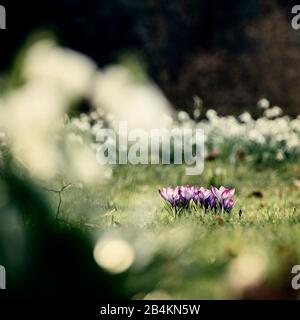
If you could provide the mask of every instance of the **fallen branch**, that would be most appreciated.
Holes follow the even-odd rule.
[[[56,211],[55,219],[57,222],[60,212],[60,210],[62,202],[62,194],[63,192],[71,187],[76,186],[77,183],[69,183],[64,185],[59,189],[53,189],[45,187],[43,187],[43,189],[49,192],[52,192],[58,194],[58,203]]]

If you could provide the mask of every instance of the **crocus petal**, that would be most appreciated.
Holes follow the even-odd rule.
[[[224,210],[228,212],[230,212],[232,209],[234,205],[234,200],[231,198],[227,199],[225,199],[223,203]]]
[[[212,193],[210,189],[207,189],[202,187],[201,186],[200,191],[202,191],[203,195],[204,195],[204,199],[207,199]]]
[[[224,199],[232,198],[235,192],[235,189],[227,189],[225,187],[221,194],[221,198]]]
[[[166,200],[167,201],[168,201],[167,192],[166,194],[166,190],[167,189],[163,188],[158,190],[162,198]]]
[[[221,202],[221,193],[219,189],[213,186],[212,185],[211,190],[212,194]]]

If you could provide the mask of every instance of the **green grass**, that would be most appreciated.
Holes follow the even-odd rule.
[[[60,214],[60,222],[78,225],[96,240],[99,236],[107,233],[126,239],[135,249],[136,254],[134,264],[127,272],[127,287],[133,298],[142,298],[151,291],[156,298],[159,293],[174,298],[204,299],[281,297],[288,299],[298,293],[290,288],[292,266],[300,263],[300,189],[295,186],[292,181],[298,177],[300,167],[298,163],[283,164],[277,167],[256,167],[241,163],[233,165],[225,165],[220,161],[206,163],[204,174],[200,176],[184,176],[184,167],[176,166],[115,166],[112,179],[91,188],[70,188],[63,193]],[[231,214],[225,214],[223,219],[214,214],[205,214],[200,211],[190,212],[176,219],[164,208],[164,204],[157,191],[159,187],[178,184],[190,184],[206,186],[213,184],[236,188],[236,204]],[[57,196],[51,194],[53,208],[57,205]],[[262,197],[253,196],[253,191],[262,192]]]

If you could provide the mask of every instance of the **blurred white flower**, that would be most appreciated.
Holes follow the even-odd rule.
[[[196,120],[197,119],[199,118],[201,114],[201,110],[197,108],[196,109],[195,108],[193,112],[193,116]]]
[[[34,80],[51,82],[57,86],[62,92],[72,99],[87,95],[92,82],[91,82],[96,71],[96,66],[92,60],[81,54],[71,50],[57,46],[53,40],[46,39],[38,42],[31,46],[25,56],[22,73],[26,81],[30,81]]]
[[[209,109],[206,113],[206,117],[211,121],[215,119],[216,117],[217,119],[217,112],[215,110],[211,109]]]
[[[291,120],[290,124],[292,129],[299,133],[300,133],[300,118],[296,118],[296,119]]]
[[[290,149],[298,149],[300,146],[300,140],[299,136],[294,133],[291,133],[287,139],[286,141],[287,145],[287,148]]]
[[[276,159],[279,161],[283,161],[284,159],[284,152],[282,150],[278,150],[276,154]]]
[[[280,107],[276,106],[275,106],[272,108],[268,109],[264,111],[264,115],[268,118],[274,118],[280,116],[282,113],[282,109]]]
[[[95,71],[95,65],[87,58],[70,50],[57,47],[53,41],[45,40],[37,43],[31,47],[26,55],[22,71],[26,81],[22,86],[11,91],[0,101],[1,106],[0,113],[0,127],[7,135],[7,139],[15,160],[29,170],[32,175],[40,179],[48,179],[58,175],[67,176],[71,180],[78,179],[88,183],[101,180],[104,168],[97,164],[95,152],[92,148],[92,139],[90,144],[83,139],[83,135],[77,135],[78,131],[86,133],[88,137],[91,130],[90,117],[84,113],[77,118],[70,120],[64,115],[72,100],[87,94]],[[73,130],[77,128],[77,133]]]
[[[67,140],[72,143],[79,144],[83,144],[83,140],[81,136],[77,135],[73,132],[69,133],[67,136]]]
[[[95,80],[94,88],[92,98],[94,104],[99,110],[103,109],[112,114],[117,121],[128,120],[128,128],[143,128],[147,129],[162,128],[166,125],[163,115],[170,115],[172,111],[171,106],[158,87],[151,83],[142,83],[135,81],[129,70],[121,66],[112,66],[101,72],[99,72]]]
[[[82,131],[89,131],[90,129],[90,124],[87,120],[78,118],[74,118],[71,120],[71,124],[78,129]]]
[[[264,144],[266,140],[265,138],[259,131],[255,130],[251,130],[249,133],[249,139],[259,144]]]
[[[239,117],[240,121],[245,122],[243,123],[248,123],[252,121],[253,119],[249,112],[246,112],[242,113]]]
[[[185,122],[189,120],[190,120],[189,114],[187,112],[183,111],[179,111],[177,117],[179,122]]]
[[[120,273],[125,271],[131,266],[134,261],[135,257],[135,253],[133,247],[126,241],[122,239],[107,238],[103,237],[105,238],[100,239],[96,245],[94,251],[94,257],[99,266],[112,273]]]
[[[268,109],[270,107],[270,103],[269,100],[265,99],[267,98],[264,98],[260,99],[257,103],[257,107],[260,109]]]
[[[65,101],[58,92],[56,87],[42,81],[32,81],[8,94],[5,98],[4,105],[0,110],[0,126],[6,133],[15,158],[20,161],[26,167],[35,175],[45,178],[52,177],[57,172],[58,152],[55,141],[55,135],[62,124],[62,116],[65,109]]]

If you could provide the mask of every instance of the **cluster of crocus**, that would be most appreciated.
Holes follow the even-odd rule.
[[[190,186],[178,186],[174,188],[170,187],[159,189],[159,192],[162,198],[171,205],[174,209],[183,208],[188,208],[192,203],[205,209],[205,210],[209,209],[213,210],[221,209],[222,213],[224,211],[229,212],[232,210],[234,203],[233,196],[235,192],[235,189],[231,189],[221,186],[219,189],[213,186],[209,189],[202,187]]]

